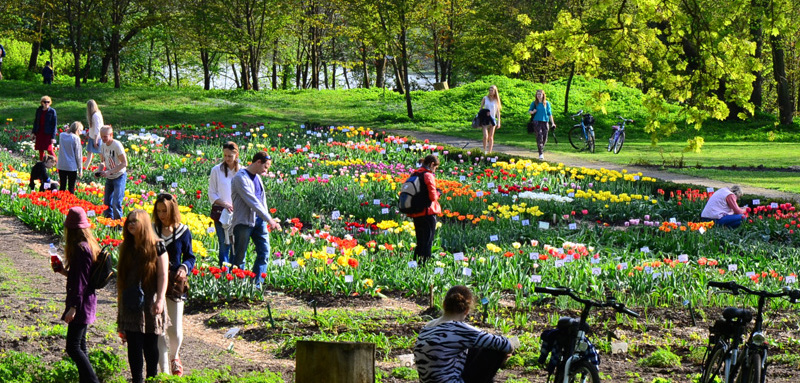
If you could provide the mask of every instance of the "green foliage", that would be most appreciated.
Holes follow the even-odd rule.
[[[78,381],[78,370],[74,363],[69,357],[65,356],[64,359],[48,365],[44,363],[40,357],[23,352],[10,351],[0,355],[0,381],[10,383],[28,383],[73,382]],[[123,362],[113,349],[107,347],[101,350],[95,349],[89,352],[89,358],[98,377],[101,381],[109,382],[117,380],[122,370]]]
[[[651,367],[681,367],[681,358],[675,354],[667,347],[665,348],[660,348],[653,352],[650,356],[641,359],[637,362],[640,366]]]
[[[397,378],[404,380],[413,381],[417,381],[419,378],[419,374],[416,369],[411,368],[407,367],[396,367],[391,372],[391,376]]]
[[[232,375],[229,366],[218,370],[208,369],[194,370],[182,377],[173,376],[162,374],[157,375],[152,381],[154,383],[246,383],[283,383],[284,381],[280,374],[274,373],[269,371],[259,372],[252,372],[239,376]]]

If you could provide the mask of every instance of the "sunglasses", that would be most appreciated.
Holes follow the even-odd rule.
[[[157,196],[157,200],[162,200],[160,201],[167,200],[173,200],[173,195],[166,193],[162,193]]]
[[[223,149],[232,150],[232,151],[237,149],[232,145],[224,144],[223,147]]]
[[[50,101],[43,101],[40,103],[45,104],[49,104],[52,102]]]

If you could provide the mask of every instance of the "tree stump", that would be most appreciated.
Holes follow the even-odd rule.
[[[375,343],[341,342],[298,341],[296,351],[296,370],[295,383],[316,383],[320,382],[333,383],[375,383]]]

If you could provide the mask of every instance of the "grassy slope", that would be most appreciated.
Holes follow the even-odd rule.
[[[562,113],[565,87],[563,81],[542,85],[499,77],[490,78],[444,92],[413,92],[415,123],[407,119],[403,95],[379,89],[358,89],[346,91],[271,91],[267,92],[217,91],[204,92],[195,88],[161,88],[127,87],[119,90],[100,84],[90,84],[78,90],[65,83],[48,86],[12,81],[0,81],[0,122],[11,117],[17,125],[31,121],[40,96],[46,93],[53,98],[61,123],[85,119],[85,101],[91,98],[98,100],[107,122],[117,126],[134,126],[194,124],[216,121],[227,123],[262,121],[280,124],[304,122],[369,126],[375,128],[399,128],[424,130],[477,139],[481,133],[467,127],[489,85],[498,84],[503,102],[503,127],[496,136],[498,143],[535,147],[534,137],[525,134],[528,106],[537,88],[544,88],[554,107],[561,144],[548,146],[548,150],[575,153],[566,140],[567,131],[573,122]],[[785,167],[798,164],[800,132],[797,124],[791,128],[776,128],[770,115],[753,121],[743,122],[709,122],[698,132],[688,127],[652,146],[649,137],[642,129],[643,123],[629,125],[626,145],[619,155],[602,152],[582,155],[622,164],[676,164],[682,157],[685,166],[714,166],[723,165]],[[643,121],[645,114],[638,101],[642,95],[638,90],[619,86],[610,89],[603,81],[589,81],[578,78],[573,85],[570,98],[571,112],[584,109],[593,111],[597,118],[596,131],[599,150],[603,148],[617,114]],[[798,191],[796,180],[790,173],[788,178],[764,179],[758,185]],[[605,115],[592,109],[592,93],[607,91],[612,95]],[[692,169],[692,174],[714,178],[726,178],[747,181],[753,178],[749,175],[730,175],[725,172]],[[707,141],[701,153],[683,153],[687,138],[702,135]]]

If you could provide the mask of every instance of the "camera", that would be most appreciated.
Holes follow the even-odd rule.
[[[94,176],[97,178],[101,177],[102,172],[100,171],[96,171],[95,173],[94,171]]]

